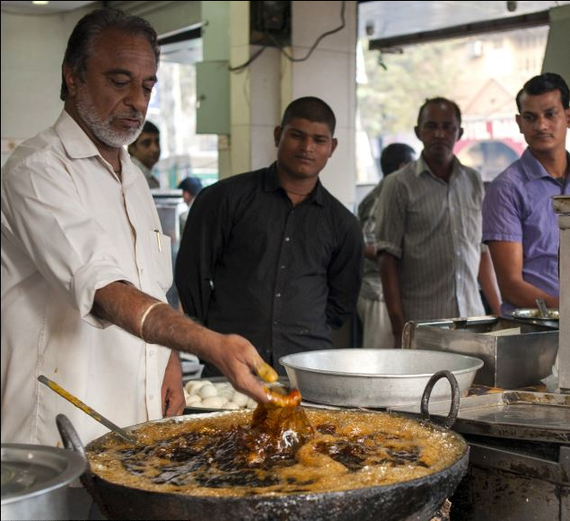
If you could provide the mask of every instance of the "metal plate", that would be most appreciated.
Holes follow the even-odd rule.
[[[458,418],[453,426],[453,430],[465,434],[474,434],[495,437],[570,444],[570,395],[554,393],[539,393],[523,391],[505,391],[500,393],[489,394],[481,396],[470,396],[461,400]],[[436,416],[447,415],[451,403],[447,401],[430,402],[429,413]],[[419,405],[404,407],[394,407],[390,410],[401,412],[419,413]]]
[[[548,321],[559,320],[559,309],[548,308],[548,317],[542,317],[539,310],[536,308],[520,308],[514,310],[512,314],[514,318],[521,319],[528,319],[535,320]]]

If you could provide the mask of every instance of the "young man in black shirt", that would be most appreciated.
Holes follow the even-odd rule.
[[[281,125],[275,128],[274,137],[278,152],[277,161],[269,167],[225,179],[203,190],[192,206],[177,259],[176,281],[184,311],[216,331],[239,333],[251,341],[264,359],[283,374],[278,358],[295,352],[331,348],[331,328],[337,328],[354,312],[361,281],[363,257],[362,234],[356,217],[325,189],[319,181],[319,175],[336,148],[334,113],[324,101],[314,97],[304,97],[293,101],[285,111]]]

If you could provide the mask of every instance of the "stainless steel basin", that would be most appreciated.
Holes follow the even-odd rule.
[[[478,369],[483,366],[483,362],[477,358],[458,354],[424,350],[377,349],[333,349],[298,353],[281,357],[280,362],[285,368],[292,385],[299,388],[304,400],[322,404],[359,407],[383,407],[406,404],[419,403],[428,380],[437,371],[446,369],[452,372],[458,382],[462,396],[466,396]],[[451,396],[449,385],[446,381],[439,381],[433,389],[431,401],[449,400]]]

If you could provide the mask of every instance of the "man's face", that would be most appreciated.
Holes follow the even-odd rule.
[[[79,117],[78,122],[96,144],[100,143],[113,148],[117,148],[133,142],[139,134],[143,125],[151,93],[156,81],[157,65],[153,51],[147,40],[143,37],[124,34],[114,29],[106,31],[94,41],[91,56],[87,59],[85,77],[81,78],[76,72],[65,66],[64,71],[70,95],[69,101]]]
[[[144,164],[147,168],[152,169],[154,165],[158,162],[160,155],[160,151],[159,134],[155,133],[142,132],[138,138],[129,148],[129,152]]]
[[[564,150],[567,130],[570,126],[570,109],[565,110],[562,104],[560,91],[556,90],[538,95],[530,95],[525,92],[521,95],[520,102],[521,107],[520,114],[515,117],[521,131],[531,151],[542,153],[560,149]]]
[[[415,131],[416,135],[424,145],[423,155],[428,161],[431,160],[438,163],[449,162],[453,159],[453,149],[463,132],[453,106],[445,102],[431,102],[424,108],[419,125],[415,127]]]
[[[299,180],[317,177],[333,153],[337,145],[337,140],[333,138],[327,123],[314,122],[301,118],[293,118],[284,128],[276,127],[274,133],[275,142],[278,149],[278,169],[288,177]]]

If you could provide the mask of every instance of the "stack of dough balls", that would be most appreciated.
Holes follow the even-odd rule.
[[[246,395],[235,390],[229,382],[212,382],[208,380],[191,380],[184,386],[184,392],[187,406],[197,408],[234,410],[241,409],[256,409],[257,403]]]

